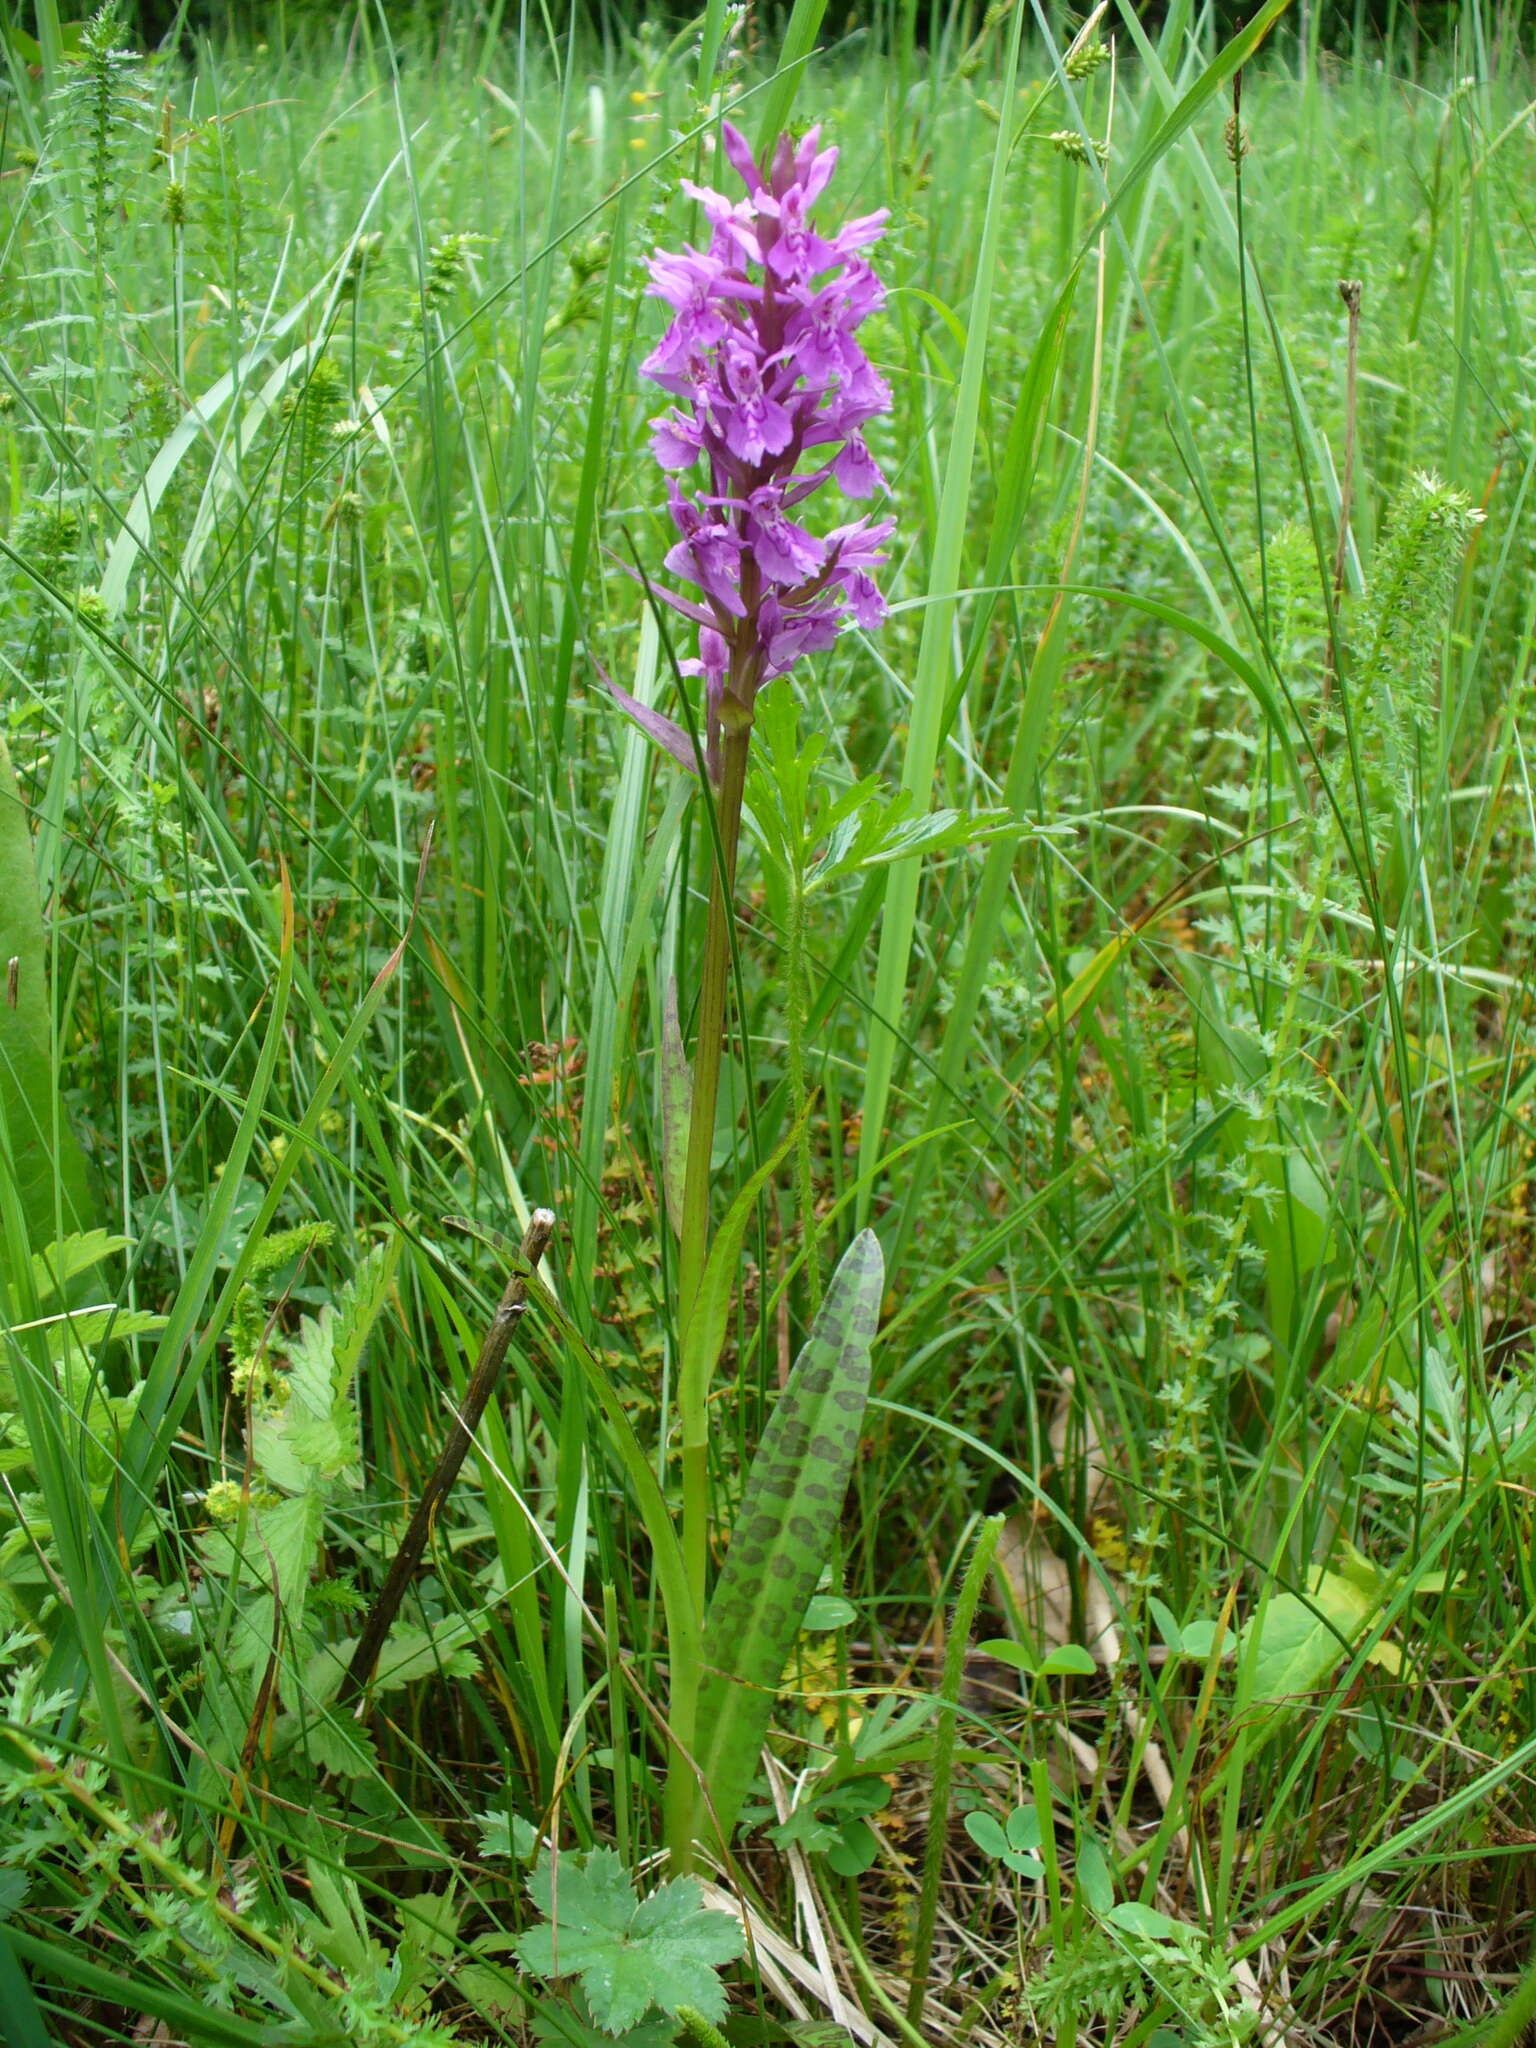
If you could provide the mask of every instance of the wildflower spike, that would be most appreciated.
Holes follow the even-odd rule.
[[[664,559],[667,571],[702,592],[702,601],[665,596],[700,625],[699,657],[683,665],[706,681],[707,758],[714,771],[722,725],[750,727],[755,693],[805,655],[831,647],[845,622],[868,630],[886,610],[872,575],[895,522],[859,520],[818,536],[796,516],[807,499],[830,482],[852,499],[871,498],[886,482],[864,439],[863,428],[890,407],[890,392],[855,338],[858,327],[884,303],[884,288],[862,253],[885,229],[883,209],[823,235],[809,215],[836,168],[838,151],[820,147],[819,130],[781,139],[760,165],[740,131],[723,124],[724,155],[747,189],[740,200],[685,182],[710,224],[708,248],[654,253],[649,292],[670,308],[670,322],[641,371],[677,402],[651,420],[653,453],[668,477],[669,506],[679,537]],[[681,750],[648,719],[645,728],[678,758]]]

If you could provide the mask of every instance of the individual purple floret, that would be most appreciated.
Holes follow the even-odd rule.
[[[884,617],[885,605],[871,574],[895,522],[859,520],[819,535],[801,521],[807,499],[830,480],[850,498],[868,498],[886,483],[862,436],[864,425],[890,407],[890,392],[855,340],[856,329],[884,303],[884,287],[860,253],[883,233],[886,209],[851,221],[828,238],[817,231],[809,211],[830,180],[839,152],[818,149],[819,129],[778,140],[769,168],[759,166],[741,132],[724,123],[724,153],[747,188],[739,201],[684,181],[711,225],[708,251],[655,252],[649,293],[667,303],[674,317],[641,369],[678,402],[651,421],[655,459],[672,477],[668,498],[679,538],[664,560],[667,570],[697,587],[697,600],[660,590],[655,594],[699,626],[699,654],[684,667],[706,679],[707,765],[718,776],[721,731],[750,728],[756,691],[807,654],[830,648],[845,621],[868,630]],[[692,745],[680,727],[614,688],[625,709],[687,768],[696,766]]]

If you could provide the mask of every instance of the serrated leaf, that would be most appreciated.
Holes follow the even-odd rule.
[[[315,1316],[305,1316],[287,1351],[287,1394],[281,1408],[254,1416],[251,1430],[253,1457],[266,1480],[283,1491],[294,1494],[354,1478],[360,1455],[358,1414],[351,1389],[366,1340],[388,1297],[398,1257],[399,1236],[367,1255],[335,1307],[326,1303]]]
[[[528,1997],[517,1972],[505,1965],[482,1961],[465,1962],[452,1973],[452,1985],[459,1996],[480,2013],[499,2019],[517,2016],[526,2010]],[[533,2023],[535,2039],[558,2041],[568,2038],[554,2029],[540,2024],[543,2015],[536,2015]]]
[[[311,1715],[300,1729],[292,1716],[279,1723],[275,1745],[280,1751],[284,1734],[293,1736],[289,1751],[312,1771],[318,1769],[344,1779],[372,1778],[379,1770],[379,1760],[371,1732],[364,1724],[348,1718]]]
[[[872,1231],[857,1236],[836,1270],[819,1314],[775,1408],[749,1472],[727,1558],[707,1614],[705,1639],[713,1667],[702,1688],[699,1708],[700,1761],[718,1829],[729,1839],[768,1727],[780,1674],[830,1548],[857,1448],[868,1393],[870,1357],[883,1286],[884,1260]]]
[[[479,1666],[473,1650],[486,1625],[482,1619],[458,1617],[437,1623],[431,1631],[415,1627],[395,1627],[387,1639],[369,1689],[375,1695],[381,1695],[430,1678],[471,1678]],[[306,1682],[316,1701],[327,1704],[333,1698],[357,1645],[355,1636],[326,1645],[306,1666]]]
[[[641,1902],[616,1851],[602,1847],[579,1863],[570,1856],[542,1861],[528,1879],[528,1893],[545,1919],[518,1940],[514,1951],[527,1968],[544,1977],[578,1976],[593,2021],[608,2034],[620,2034],[637,2025],[654,2009],[671,2014],[686,2004],[713,2020],[725,2014],[725,1991],[716,1972],[743,1952],[743,1931],[733,1916],[703,1906],[699,1886],[689,1878],[665,1882]]]
[[[501,1858],[529,1861],[535,1854],[539,1845],[538,1831],[523,1816],[492,1809],[475,1816],[480,1828],[479,1854],[485,1858]]]
[[[366,1343],[378,1318],[388,1302],[400,1256],[402,1237],[397,1230],[362,1259],[338,1299],[331,1339],[333,1397],[350,1397]]]
[[[57,1361],[71,1349],[78,1351],[93,1350],[108,1338],[123,1340],[134,1336],[157,1334],[165,1328],[168,1318],[153,1312],[122,1309],[108,1305],[71,1313],[48,1325],[49,1354]]]
[[[32,1262],[34,1284],[39,1301],[45,1303],[63,1296],[71,1280],[99,1264],[105,1259],[130,1247],[132,1240],[100,1228],[68,1235],[33,1255]]]
[[[238,1667],[249,1670],[266,1663],[275,1634],[275,1601],[280,1608],[284,1626],[290,1637],[302,1624],[310,1576],[317,1558],[323,1530],[323,1503],[318,1495],[308,1492],[250,1512],[241,1532],[215,1526],[200,1541],[207,1569],[261,1588],[263,1596],[243,1611],[235,1634],[232,1655]]]
[[[552,2048],[615,2048],[616,2040],[619,2048],[671,2048],[678,2034],[678,2022],[667,2018],[646,2022],[626,2030],[618,2037],[602,2032],[593,2025],[580,1990],[570,2002],[560,2000],[544,2005],[532,2017],[532,2029],[535,2040]],[[523,1995],[524,2006],[529,2003],[526,1988]]]
[[[484,1628],[466,1617],[439,1623],[434,1629],[400,1628],[390,1633],[371,1682],[371,1693],[378,1695],[434,1677],[467,1678],[474,1675],[479,1666],[473,1648]]]

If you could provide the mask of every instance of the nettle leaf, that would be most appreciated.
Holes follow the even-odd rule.
[[[480,1828],[479,1853],[482,1858],[506,1858],[526,1862],[534,1856],[539,1846],[538,1830],[521,1815],[509,1814],[506,1810],[488,1809],[474,1816]]]
[[[277,1628],[277,1610],[289,1635],[296,1635],[302,1626],[310,1578],[319,1553],[323,1529],[323,1504],[318,1494],[306,1493],[268,1505],[250,1507],[243,1525],[214,1526],[199,1539],[204,1568],[228,1581],[241,1581],[259,1590],[260,1596],[240,1612],[233,1632],[231,1657],[236,1669],[259,1669],[268,1658]]]
[[[474,1647],[487,1624],[482,1617],[459,1616],[437,1622],[431,1629],[399,1625],[390,1631],[369,1688],[376,1697],[430,1679],[472,1678],[479,1666]],[[306,1680],[316,1700],[329,1702],[336,1692],[356,1646],[357,1638],[345,1638],[326,1645],[309,1664]]]
[[[33,1281],[39,1302],[46,1303],[64,1298],[70,1281],[117,1253],[131,1248],[132,1239],[99,1229],[70,1234],[32,1256]]]
[[[723,2018],[727,2001],[717,1970],[743,1953],[742,1929],[732,1916],[703,1906],[699,1885],[688,1878],[665,1882],[642,1901],[615,1850],[600,1847],[580,1861],[571,1856],[542,1861],[527,1880],[528,1893],[545,1920],[519,1938],[514,1951],[527,1969],[546,1978],[576,1976],[593,2022],[609,2035],[624,2034],[655,2011],[671,2014],[688,2005],[712,2020]]]
[[[884,1261],[875,1236],[861,1231],[838,1266],[819,1314],[771,1416],[749,1472],[729,1551],[708,1610],[705,1636],[713,1666],[700,1693],[700,1762],[716,1826],[727,1839],[742,1806],[770,1720],[781,1674],[830,1549],[857,1448],[868,1393],[870,1357],[883,1285]]]
[[[252,1446],[255,1461],[266,1481],[287,1493],[296,1494],[354,1480],[360,1455],[359,1419],[352,1389],[365,1342],[387,1300],[399,1254],[398,1235],[365,1257],[335,1307],[324,1305],[315,1317],[306,1316],[287,1350],[287,1398],[280,1408],[253,1417]]]

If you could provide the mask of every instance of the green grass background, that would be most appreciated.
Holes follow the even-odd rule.
[[[679,192],[728,102],[750,132],[818,118],[841,149],[836,206],[891,209],[875,355],[896,396],[873,444],[892,481],[891,621],[796,675],[801,732],[825,739],[824,778],[908,787],[919,807],[1011,811],[1020,835],[855,876],[811,899],[811,1062],[823,1258],[872,1220],[890,1271],[871,1422],[831,1579],[854,1618],[806,1644],[780,1713],[792,1773],[848,1758],[940,1684],[933,1655],[979,1517],[1013,1517],[985,1625],[1097,1642],[1101,1675],[1026,1697],[991,1674],[968,1684],[928,2020],[951,2038],[1128,2025],[1134,2038],[1389,2040],[1487,2011],[1525,1953],[1532,1832],[1531,980],[1535,90],[1522,15],[1467,5],[1446,44],[1322,48],[1316,20],[1267,9],[1236,47],[1190,8],[1101,19],[1114,61],[1069,79],[1067,27],[1003,14],[891,12],[834,41],[799,7],[783,42],[754,18],[599,37],[536,12],[399,39],[366,7],[156,65],[80,58],[8,20],[0,120],[0,679],[47,937],[5,1106],[0,1652],[11,1691],[0,1927],[62,2039],[117,2038],[142,2013],[188,2039],[405,2038],[432,2019],[473,2038],[526,2025],[504,1942],[527,1909],[471,1817],[512,1813],[574,1845],[654,1846],[659,1617],[633,1501],[567,1346],[596,1346],[664,1480],[674,1361],[660,1099],[666,991],[693,997],[708,856],[698,805],[607,700],[600,673],[676,709],[673,654],[613,557],[658,563],[668,531],[637,367],[658,327],[644,260],[699,230]],[[358,1484],[335,1486],[270,1659],[242,1648],[268,1567],[211,1568],[208,1489],[252,1478],[232,1361],[283,1347],[386,1244],[397,1264],[361,1370]],[[325,1723],[318,1671],[377,1580],[446,1425],[531,1204],[560,1218],[547,1276],[572,1323],[522,1344],[408,1615],[418,1648],[359,1753]],[[825,1928],[876,2025],[901,2032],[931,1755],[920,1715],[893,1748],[875,1863],[860,1877],[811,1857]],[[720,1180],[735,1186],[788,1134],[781,885],[750,829]],[[788,1172],[752,1228],[713,1445],[720,1533],[807,1307]],[[19,1254],[94,1221],[127,1240],[73,1294],[141,1318],[51,1352],[37,1329],[60,1305]],[[978,1856],[960,1816],[1053,1800],[1060,1863],[1043,1889]],[[1182,1944],[1115,1944],[1074,1875],[1097,1842],[1117,1892],[1179,1921]],[[1347,420],[1345,278],[1362,283],[1351,519],[1334,582]],[[794,1920],[785,1855],[758,1837],[745,1877],[770,1923]],[[12,838],[6,957],[34,958],[25,844]]]

